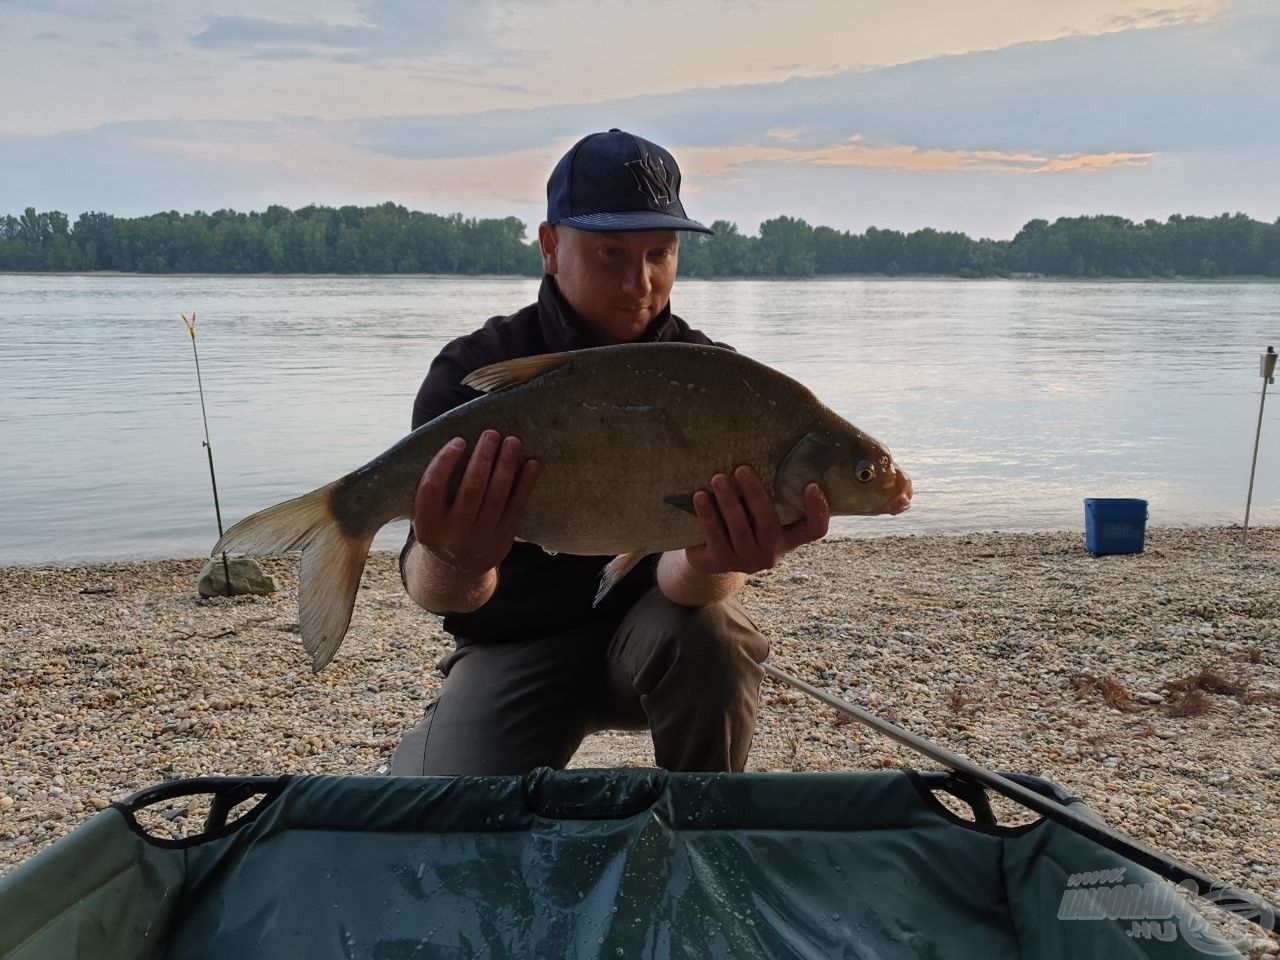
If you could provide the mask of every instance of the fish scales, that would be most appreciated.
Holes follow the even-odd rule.
[[[821,414],[821,407],[804,387],[780,377],[750,383],[753,362],[721,348],[694,348],[674,354],[637,345],[619,348],[591,363],[569,363],[523,384],[483,396],[441,416],[380,458],[389,467],[387,487],[345,502],[335,498],[334,511],[349,533],[376,532],[369,500],[399,504],[399,516],[409,517],[422,468],[451,437],[462,436],[472,447],[486,428],[520,437],[527,458],[540,460],[543,468],[517,535],[552,551],[592,555],[673,549],[702,542],[697,519],[663,501],[666,495],[690,494],[706,486],[713,475],[746,463],[755,469],[771,492],[774,471],[792,445]],[[705,353],[712,350],[725,355],[708,364]]]

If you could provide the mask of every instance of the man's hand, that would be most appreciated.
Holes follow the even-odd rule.
[[[481,435],[452,497],[451,482],[466,458],[467,444],[462,438],[454,438],[439,451],[426,468],[416,492],[412,521],[415,538],[426,555],[426,563],[406,564],[406,580],[414,600],[429,610],[444,611],[477,606],[486,601],[497,581],[490,575],[511,550],[518,525],[539,476],[540,464],[533,460],[521,464],[522,444],[514,435],[503,439],[495,430],[487,430]],[[492,581],[481,591],[481,581]]]
[[[784,555],[801,545],[821,539],[827,533],[830,517],[829,506],[820,488],[812,483],[805,490],[805,517],[787,526],[782,525],[772,499],[751,467],[739,466],[732,478],[720,473],[711,480],[710,491],[698,491],[693,496],[694,513],[703,525],[705,544],[686,549],[685,554],[689,566],[703,574],[754,573],[774,567]]]

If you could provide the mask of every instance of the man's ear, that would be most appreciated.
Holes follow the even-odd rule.
[[[559,238],[554,226],[546,222],[542,222],[538,229],[538,234],[544,272],[553,276],[557,273],[557,254]]]

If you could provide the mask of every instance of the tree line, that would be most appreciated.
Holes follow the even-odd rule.
[[[149,273],[419,273],[539,275],[542,269],[536,241],[527,239],[525,226],[519,218],[480,219],[420,212],[390,202],[372,207],[305,207],[294,211],[274,204],[262,212],[160,213],[130,219],[99,212],[82,213],[73,224],[61,211],[39,213],[33,208],[0,219],[0,271],[115,271]],[[801,277],[867,274],[898,275],[927,274],[982,277],[1029,274],[1062,277],[1161,277],[1280,276],[1280,218],[1269,224],[1239,214],[1212,217],[1176,216],[1139,223],[1109,215],[1030,220],[1012,240],[972,239],[965,234],[927,228],[908,232],[871,228],[857,234],[782,216],[761,223],[758,236],[744,236],[733,222],[715,221],[715,237],[684,234],[680,258],[682,275],[700,277]]]

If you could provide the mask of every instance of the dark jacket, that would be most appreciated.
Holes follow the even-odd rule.
[[[598,608],[591,608],[602,568],[612,556],[550,555],[534,544],[517,542],[500,567],[495,594],[477,611],[445,615],[444,628],[462,645],[475,642],[502,642],[543,637],[573,629],[594,618],[613,623],[655,583],[658,554],[648,556],[615,587]],[[509,316],[492,317],[481,329],[451,342],[435,358],[415,400],[412,421],[414,429],[481,394],[460,381],[475,369],[504,360],[590,347],[583,321],[562,297],[552,277],[545,276],[536,302]],[[669,304],[653,321],[640,341],[714,344],[710,339],[670,312]],[[411,531],[400,561],[402,579],[404,560],[415,541]]]

